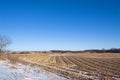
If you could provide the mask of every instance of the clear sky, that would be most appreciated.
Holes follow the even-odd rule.
[[[99,49],[106,48],[104,49],[113,48],[119,48],[120,46],[120,0],[0,0],[0,34],[8,36],[11,38],[12,42],[11,46],[9,46],[9,49],[14,50],[75,50],[94,49]]]

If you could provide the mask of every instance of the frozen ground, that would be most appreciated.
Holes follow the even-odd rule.
[[[23,64],[12,65],[6,61],[0,61],[0,80],[68,80],[66,78],[59,76],[50,72],[48,72],[44,70],[40,69],[36,67],[32,67],[28,65],[29,66],[21,65]]]

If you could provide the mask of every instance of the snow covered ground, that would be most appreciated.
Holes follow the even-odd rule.
[[[57,75],[53,73],[49,72],[46,71],[36,67],[33,67],[29,65],[28,66],[20,64],[14,65],[11,64],[7,61],[0,61],[0,80],[69,80],[65,78]]]

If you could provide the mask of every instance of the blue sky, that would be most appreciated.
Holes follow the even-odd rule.
[[[14,50],[57,50],[75,50],[94,49],[99,49],[106,48],[104,49],[113,48],[119,48],[120,46],[120,1],[118,0],[0,0],[0,34],[5,35],[10,37],[12,41],[12,43],[9,47],[9,49]]]

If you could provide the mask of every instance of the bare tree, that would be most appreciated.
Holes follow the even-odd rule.
[[[1,54],[4,50],[11,42],[8,37],[1,35],[0,36],[0,52]]]

